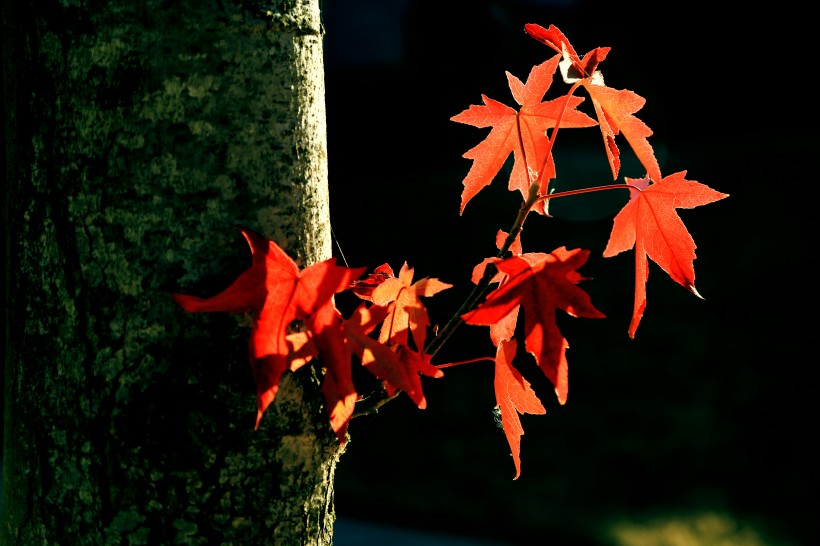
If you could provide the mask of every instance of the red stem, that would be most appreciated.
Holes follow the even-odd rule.
[[[449,363],[442,364],[438,365],[435,365],[435,367],[440,369],[450,367],[482,361],[490,361],[494,362],[496,360],[492,357],[480,357],[471,359]]]
[[[635,190],[641,192],[640,188],[627,183],[628,184],[614,184],[602,186],[584,188],[555,193],[539,197],[536,201],[542,201],[550,199],[554,199],[564,197],[599,191],[625,189]]]

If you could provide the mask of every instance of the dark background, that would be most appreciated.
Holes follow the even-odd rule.
[[[351,422],[352,441],[338,468],[336,502],[341,517],[503,540],[510,544],[610,545],[675,544],[809,545],[817,543],[815,381],[815,286],[814,197],[820,144],[812,102],[817,99],[810,13],[783,2],[763,8],[720,8],[714,4],[535,1],[323,0],[332,224],[344,257],[351,266],[390,264],[396,272],[406,260],[418,279],[429,275],[455,286],[426,301],[433,323],[443,324],[470,289],[469,272],[483,258],[494,254],[494,232],[509,228],[520,201],[501,178],[480,192],[459,216],[461,183],[472,162],[460,157],[489,131],[455,123],[448,118],[481,101],[481,93],[513,106],[504,70],[525,80],[531,68],[553,52],[523,34],[524,23],[559,26],[580,54],[600,45],[613,48],[601,67],[609,87],[630,89],[648,100],[638,116],[653,129],[652,143],[665,176],[678,171],[731,197],[679,213],[698,245],[695,267],[700,300],[669,279],[654,263],[650,267],[647,309],[634,341],[626,335],[632,309],[634,253],[602,259],[613,216],[627,198],[616,193],[554,202],[552,218],[532,217],[524,228],[524,250],[548,252],[559,246],[591,249],[591,259],[580,271],[593,279],[582,284],[606,320],[574,319],[559,313],[559,325],[569,341],[569,403],[559,407],[550,387],[525,358],[518,361],[549,410],[545,416],[522,416],[522,475],[516,482],[506,439],[493,420],[492,364],[482,363],[446,370],[445,378],[423,382],[429,405],[423,412],[402,396],[376,415]],[[555,151],[560,184],[592,186],[611,182],[598,129],[559,134]],[[435,359],[438,363],[494,354],[485,328],[463,328]],[[623,158],[622,176],[643,177],[624,140],[618,140]],[[567,86],[556,80],[547,98]]]

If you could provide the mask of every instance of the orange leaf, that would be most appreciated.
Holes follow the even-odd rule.
[[[502,341],[497,348],[494,383],[497,405],[500,411],[502,427],[510,447],[516,470],[514,480],[520,476],[520,438],[524,433],[518,413],[545,414],[546,410],[528,382],[512,364],[517,348],[516,340]]]
[[[520,191],[526,200],[530,186],[538,177],[537,169],[546,163],[542,179],[547,180],[555,177],[555,169],[552,157],[545,158],[548,143],[547,130],[555,127],[565,102],[565,98],[541,102],[552,81],[552,77],[558,65],[558,55],[531,69],[526,85],[507,72],[508,83],[515,100],[521,107],[520,112],[482,94],[484,105],[474,105],[449,119],[480,128],[492,127],[491,131],[482,142],[462,155],[474,161],[463,182],[464,186],[460,211],[462,214],[468,201],[492,181],[512,152],[514,156],[513,168],[509,181],[509,191]],[[572,96],[561,122],[561,128],[594,126],[596,121],[575,109],[584,99]],[[543,201],[533,209],[546,215]]]
[[[653,134],[650,128],[633,114],[642,108],[645,103],[644,98],[629,90],[618,90],[601,85],[597,85],[590,83],[583,83],[589,93],[596,111],[604,140],[608,159],[614,179],[618,177],[620,166],[619,151],[614,139],[619,133],[624,136],[651,179],[656,182],[660,181],[661,177],[660,169],[652,147],[647,138]]]
[[[417,362],[422,358],[404,346],[400,346],[397,353],[379,341],[366,335],[378,323],[384,320],[387,314],[387,308],[374,306],[368,308],[361,304],[344,323],[345,336],[351,352],[359,357],[364,368],[380,379],[384,381],[387,393],[391,395],[398,390],[405,392],[421,410],[426,408],[426,402],[422,389],[419,373],[436,377],[443,377],[442,371],[424,362]]]
[[[686,170],[663,178],[659,183],[651,184],[648,178],[635,180],[627,178],[627,182],[643,191],[633,191],[629,201],[616,216],[608,243],[603,253],[604,257],[611,257],[635,247],[636,272],[633,316],[629,328],[629,334],[633,339],[646,305],[646,283],[648,276],[648,257],[658,264],[672,279],[700,297],[695,287],[694,259],[696,247],[694,241],[676,212],[676,208],[692,208],[720,200],[728,196],[698,182],[685,179]]]
[[[410,331],[417,349],[422,350],[425,345],[427,328],[430,324],[426,308],[421,302],[420,297],[429,297],[453,286],[432,278],[425,278],[413,283],[414,270],[404,263],[399,273],[399,277],[386,278],[371,292],[371,300],[375,305],[389,306],[389,313],[383,324],[380,333],[379,340],[382,344],[393,346],[408,345]]]
[[[496,263],[497,268],[509,278],[490,294],[485,301],[473,310],[462,316],[466,323],[477,325],[493,325],[503,320],[520,305],[524,309],[525,343],[527,351],[533,355],[538,365],[554,386],[559,403],[564,404],[567,398],[568,384],[566,349],[570,346],[559,330],[555,318],[555,311],[560,308],[573,317],[602,318],[606,316],[593,306],[588,294],[576,285],[584,279],[577,271],[588,259],[589,251],[578,249],[570,251],[561,246],[550,254],[530,253],[505,259]]]

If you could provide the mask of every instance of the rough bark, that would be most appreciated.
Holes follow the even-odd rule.
[[[256,405],[247,354],[248,326],[238,316],[185,314],[168,296],[172,290],[211,296],[250,264],[247,246],[233,225],[244,225],[272,238],[304,266],[330,256],[321,21],[318,0],[285,0],[265,9],[252,2],[131,0],[91,1],[4,2],[4,69],[6,153],[6,280],[7,292],[2,539],[3,545],[85,544],[331,544],[333,517],[333,476],[340,449],[330,428],[318,388],[320,370],[312,368],[286,375],[276,400],[254,432]]]

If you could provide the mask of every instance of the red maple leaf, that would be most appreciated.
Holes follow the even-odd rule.
[[[502,321],[521,306],[524,311],[525,345],[528,352],[533,355],[540,368],[553,385],[560,404],[564,404],[567,398],[568,382],[566,349],[570,346],[558,328],[555,318],[555,311],[560,308],[573,317],[604,318],[604,314],[593,306],[588,294],[576,285],[584,279],[577,271],[588,259],[589,251],[580,249],[571,250],[561,247],[550,253],[530,253],[505,259],[495,264],[499,271],[508,277],[478,307],[461,316],[467,324],[491,326]]]
[[[546,410],[529,383],[513,365],[513,360],[517,350],[517,344],[514,340],[502,341],[497,348],[494,384],[497,406],[500,412],[502,426],[510,447],[516,470],[515,479],[519,477],[521,472],[520,453],[520,438],[524,433],[518,414],[545,414]]]
[[[548,143],[547,130],[555,127],[560,117],[560,128],[595,126],[595,120],[575,109],[584,99],[579,97],[570,97],[565,113],[561,116],[566,99],[562,98],[541,102],[544,95],[552,83],[552,78],[560,59],[556,56],[532,68],[526,84],[506,71],[509,86],[514,98],[521,107],[520,112],[482,94],[484,105],[474,105],[449,119],[480,128],[492,127],[491,131],[482,142],[462,155],[474,161],[463,182],[464,186],[460,211],[462,213],[468,201],[492,181],[512,152],[514,156],[514,163],[508,186],[511,191],[519,190],[526,199],[531,184],[538,179],[548,180],[555,177],[555,168],[551,155],[547,158]],[[543,214],[547,214],[543,200],[533,209]],[[545,172],[539,176],[538,169],[545,164]]]
[[[685,179],[686,170],[665,177],[658,183],[651,184],[648,178],[634,180],[627,177],[626,181],[640,190],[631,192],[630,200],[616,216],[608,243],[603,253],[604,257],[611,257],[634,247],[636,265],[634,307],[629,330],[630,337],[634,337],[646,305],[646,283],[648,276],[648,257],[660,266],[672,279],[700,297],[695,287],[694,261],[696,245],[675,209],[680,208],[692,208],[720,200],[728,196],[698,182]]]
[[[661,172],[652,147],[646,139],[653,134],[650,128],[633,114],[644,106],[646,99],[627,89],[619,90],[605,86],[598,66],[606,57],[611,48],[595,48],[580,59],[568,40],[558,28],[551,24],[548,29],[536,24],[525,24],[525,32],[533,38],[546,45],[560,54],[562,58],[560,66],[564,80],[568,83],[577,82],[585,88],[589,94],[596,112],[613,178],[617,179],[620,169],[620,153],[614,138],[620,133],[624,136],[651,179],[655,182],[661,181]]]
[[[352,282],[349,288],[356,295],[362,299],[372,302],[372,293],[374,289],[387,279],[395,277],[393,269],[386,263],[375,268],[374,272],[370,274],[365,278],[360,280],[356,280]]]
[[[227,289],[212,297],[206,298],[174,293],[172,298],[187,312],[205,312],[252,313],[253,323],[249,344],[249,358],[256,385],[258,408],[256,427],[266,409],[275,398],[282,374],[287,370],[293,370],[319,354],[326,369],[322,387],[331,424],[340,442],[344,441],[346,427],[356,401],[349,356],[345,349],[341,317],[334,304],[334,294],[343,290],[366,269],[336,266],[334,257],[312,265],[300,271],[296,263],[275,243],[246,228],[239,228],[252,252],[252,264]],[[302,333],[288,331],[296,326],[300,320],[306,330]]]
[[[405,392],[421,410],[426,408],[426,400],[423,393],[419,374],[435,377],[443,377],[443,372],[430,364],[405,346],[401,346],[395,351],[368,335],[374,328],[386,318],[388,311],[386,307],[360,305],[344,323],[344,331],[346,340],[351,352],[358,356],[364,368],[383,381],[387,393],[390,397],[398,390]]]
[[[502,341],[510,340],[514,334],[517,324],[518,310],[518,305],[500,320],[490,325],[490,339],[497,348]],[[493,257],[491,258],[486,258],[473,269],[471,279],[474,284],[479,284],[485,273],[487,265],[491,263],[496,263],[502,259]],[[490,283],[501,283],[506,280],[507,275],[497,270]],[[499,234],[496,239],[499,244],[499,249],[503,243]],[[530,255],[523,255],[523,258],[527,259]],[[522,256],[519,252],[517,256]]]
[[[419,297],[431,297],[445,289],[452,288],[451,284],[444,283],[435,278],[425,278],[413,283],[414,269],[409,268],[405,261],[397,277],[384,278],[373,290],[370,295],[370,299],[375,305],[388,306],[388,315],[384,322],[380,331],[379,340],[383,344],[393,346],[408,345],[410,331],[416,348],[421,352],[425,345],[427,328],[430,324],[427,311]]]

